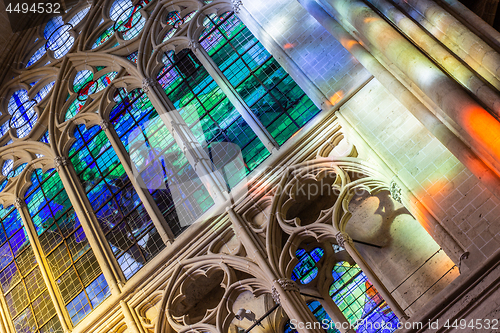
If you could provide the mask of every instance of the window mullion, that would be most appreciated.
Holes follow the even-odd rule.
[[[201,145],[196,137],[178,111],[168,97],[156,79],[146,79],[145,82],[153,83],[144,90],[165,125],[181,150],[183,151],[186,158],[210,194],[215,203],[226,204],[229,199],[226,182],[219,170],[213,170],[211,159]]]
[[[214,80],[230,101],[234,106],[237,111],[253,130],[269,152],[279,149],[279,145],[261,122],[255,115],[226,77],[201,45],[196,41],[191,42],[193,52],[205,69]]]
[[[101,123],[101,128],[105,133],[122,165],[131,183],[141,200],[152,221],[164,243],[167,246],[173,241],[175,237],[173,233],[158,207],[155,203],[144,182],[140,176],[133,171],[130,158],[126,150],[113,127],[109,123],[108,121],[103,120]]]
[[[4,293],[1,293],[0,302],[0,313],[1,317],[0,322],[0,332],[2,329],[7,333],[15,332],[15,331],[12,320],[9,320],[10,316]]]
[[[33,252],[37,262],[44,281],[60,322],[65,332],[70,332],[71,320],[65,310],[64,312],[64,302],[56,291],[55,283],[49,278],[48,267],[48,263],[45,256],[42,255],[41,246],[38,240],[37,234],[26,207],[23,200],[18,197],[15,202],[16,209],[18,210],[20,216],[32,247]]]

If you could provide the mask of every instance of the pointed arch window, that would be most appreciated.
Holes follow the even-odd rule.
[[[86,129],[84,124],[75,128],[74,136],[76,140],[70,150],[69,156],[84,190],[111,249],[120,266],[124,276],[128,279],[162,250],[165,246],[150,217],[128,177],[122,165],[104,132],[97,126]]]
[[[0,206],[0,285],[16,332],[31,332],[36,333],[62,330],[58,317],[40,271],[39,265],[36,260],[19,212],[13,206],[5,207]]]
[[[131,157],[132,164],[138,172],[146,185],[173,233],[176,237],[184,230],[187,225],[193,222],[211,207],[214,203],[208,192],[170,133],[165,126],[164,122],[152,105],[148,98],[140,88],[127,93],[122,87],[116,91],[115,99],[117,103],[110,114],[110,120],[121,142]]]
[[[80,223],[58,175],[55,170],[51,169],[44,173],[40,168],[33,172],[31,179],[32,184],[26,193],[25,200],[43,252],[47,260],[48,266],[64,304],[73,324],[77,323],[110,295],[110,291]]]

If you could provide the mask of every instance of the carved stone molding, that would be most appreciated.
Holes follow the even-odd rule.
[[[143,91],[147,94],[150,92],[152,87],[158,84],[158,83],[155,79],[151,78],[144,78],[142,83],[142,87]]]
[[[101,120],[99,124],[99,126],[100,126],[102,130],[106,130],[108,129],[110,124],[109,121],[105,120]]]
[[[352,239],[347,233],[343,232],[339,232],[335,235],[337,243],[337,244],[342,247],[345,248],[345,243],[351,244],[351,245],[353,244],[353,240]]]
[[[66,157],[58,156],[54,159],[54,164],[57,171],[59,171],[61,166],[66,166],[68,163],[68,159]]]
[[[14,205],[18,210],[22,208],[25,204],[24,200],[23,200],[20,198],[16,198],[14,202]]]
[[[286,292],[298,292],[300,291],[299,287],[296,282],[290,279],[282,278],[274,281],[275,285],[272,286],[271,294],[273,299],[277,304],[281,304],[280,301],[280,294],[277,288],[276,289],[276,284],[277,284]]]
[[[189,48],[193,51],[195,51],[200,48],[200,46],[199,42],[191,40],[188,45]]]
[[[242,5],[243,7],[243,3],[242,0],[232,0],[233,11],[237,14],[240,12],[241,8]]]

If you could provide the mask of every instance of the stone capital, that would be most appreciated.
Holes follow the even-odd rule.
[[[337,244],[342,247],[345,248],[345,244],[347,243],[351,245],[353,244],[353,240],[352,239],[347,233],[343,232],[339,232],[335,235],[337,243]]]
[[[279,278],[281,279],[274,280],[273,285],[271,290],[271,294],[273,299],[277,304],[281,304],[280,296],[280,292],[277,286],[281,287],[282,290],[286,292],[298,292],[300,291],[299,287],[296,282],[290,279],[286,278]]]
[[[153,86],[158,85],[158,81],[156,79],[150,78],[144,78],[142,82],[142,88],[145,93],[148,94]]]
[[[54,158],[54,163],[56,170],[56,171],[60,171],[60,167],[68,164],[68,159],[66,157],[58,156]]]

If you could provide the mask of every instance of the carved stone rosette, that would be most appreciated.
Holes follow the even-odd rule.
[[[14,202],[14,207],[15,205],[16,209],[20,210],[25,204],[24,200],[23,200],[20,198],[16,198]]]
[[[392,181],[390,184],[390,193],[392,198],[400,203],[402,203],[401,193],[401,189],[396,182]]]
[[[99,124],[100,128],[105,131],[106,130],[109,128],[110,122],[106,120],[101,120]]]

